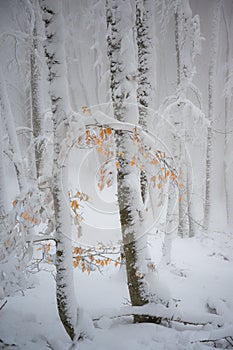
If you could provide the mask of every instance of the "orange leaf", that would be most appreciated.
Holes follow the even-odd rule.
[[[104,186],[100,181],[98,184],[98,186],[101,192],[103,190]]]
[[[111,135],[112,131],[112,129],[110,128],[106,128],[105,131],[106,136],[107,135]]]
[[[118,156],[120,157],[124,157],[124,152],[122,151],[118,151]]]
[[[135,165],[135,161],[133,160],[131,160],[130,165],[130,166],[134,166]]]
[[[177,178],[177,176],[173,173],[172,172],[171,176],[170,176],[173,181],[175,181]]]
[[[116,161],[116,168],[119,169],[120,168],[120,164],[119,161]]]
[[[74,251],[75,254],[79,254],[79,247],[75,247],[73,251]]]
[[[102,147],[100,145],[97,149],[98,153],[101,154],[102,152]]]
[[[157,186],[159,190],[160,189],[162,188],[162,184],[160,183],[159,182]]]
[[[150,164],[155,165],[155,166],[159,163],[157,159],[156,160],[155,158],[151,160]]]
[[[27,219],[29,218],[27,217],[29,217],[27,212],[23,212],[21,215],[22,218]]]
[[[73,264],[74,268],[78,267],[79,263],[76,261],[74,261]]]
[[[102,139],[102,141],[104,137],[104,133],[103,128],[100,128],[99,133],[100,139]]]

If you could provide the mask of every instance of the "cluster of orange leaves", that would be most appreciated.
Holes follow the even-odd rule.
[[[182,181],[182,177],[177,175],[177,173],[167,161],[165,152],[158,150],[155,152],[150,148],[142,144],[136,127],[132,129],[132,142],[138,146],[139,155],[134,155],[130,161],[130,166],[137,166],[141,171],[145,171],[145,162],[147,162],[151,165],[156,167],[156,173],[151,173],[150,182],[153,187],[157,187],[160,191],[169,178],[181,189],[185,187]],[[114,152],[110,148],[113,142],[113,130],[109,127],[97,127],[86,129],[85,135],[85,139],[79,138],[79,145],[84,141],[85,145],[96,147],[97,151],[108,159],[114,156]],[[107,172],[105,168],[100,168],[100,178],[97,185],[101,192],[106,186],[109,187],[112,185],[112,172]],[[123,158],[125,156],[123,151],[119,150],[117,156]],[[115,165],[117,170],[120,169],[120,164],[119,160],[116,160]],[[89,109],[85,106],[82,107],[83,113],[86,113]],[[178,200],[181,201],[181,196]]]
[[[179,188],[182,189],[185,187],[182,181],[182,174],[180,171],[179,177],[176,172],[166,160],[166,153],[159,150],[154,152],[149,148],[141,143],[140,138],[137,132],[136,127],[133,130],[133,142],[138,145],[138,155],[133,157],[130,162],[130,166],[137,166],[141,171],[145,170],[144,161],[145,159],[151,165],[157,167],[157,174],[151,174],[150,181],[153,187],[155,187],[157,182],[157,188],[162,189],[164,184],[166,183],[168,178],[178,185]],[[179,201],[182,200],[180,196]]]
[[[33,209],[29,210],[31,211],[23,211],[20,216],[26,221],[34,225],[38,225],[39,224],[39,220],[35,218],[38,216],[39,212],[37,209],[34,213]],[[12,203],[13,207],[15,207],[17,205],[18,201],[16,198]]]
[[[110,137],[112,134],[112,130],[110,127],[102,128],[104,127],[100,127],[98,128],[87,128],[85,132],[85,138],[82,136],[80,136],[78,140],[78,144],[86,143],[84,144],[87,146],[93,146],[97,147],[98,154],[99,153],[103,153],[103,144],[110,141]]]
[[[74,247],[73,252],[73,264],[74,268],[80,267],[82,272],[87,272],[89,276],[91,271],[95,269],[95,267],[102,268],[106,267],[113,262],[115,267],[117,267],[121,262],[121,258],[119,255],[117,259],[112,259],[104,254],[103,251],[95,250],[87,248],[87,249],[80,247]]]
[[[44,259],[46,262],[46,263],[50,264],[52,260],[52,256],[53,255],[49,254],[51,249],[51,243],[46,244],[44,246],[44,244],[38,248],[37,247],[37,251],[43,251],[44,255]]]
[[[88,201],[89,199],[88,195],[82,192],[78,191],[74,194],[73,196],[71,192],[68,192],[68,196],[70,201],[70,205],[73,212],[74,213],[77,220],[78,221],[80,222],[83,219],[79,212],[80,204],[83,201]]]

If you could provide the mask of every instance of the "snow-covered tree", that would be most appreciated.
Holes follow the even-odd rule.
[[[213,188],[212,178],[213,162],[213,130],[215,119],[215,98],[216,78],[217,60],[219,40],[219,30],[221,11],[222,1],[218,0],[213,3],[212,31],[211,34],[211,50],[209,66],[208,77],[208,117],[209,123],[207,139],[206,154],[206,170],[205,191],[204,214],[204,218],[203,225],[206,230],[208,230],[210,222],[210,218]]]
[[[116,153],[118,166],[117,177],[117,190],[123,245],[124,255],[126,263],[127,280],[132,306],[141,306],[147,303],[155,297],[150,291],[150,286],[146,280],[153,264],[150,264],[150,261],[145,259],[147,247],[143,245],[146,243],[142,238],[144,236],[143,227],[143,203],[141,194],[140,179],[140,169],[133,167],[131,161],[134,156],[134,151],[130,134],[120,130],[115,132]],[[108,54],[110,65],[111,94],[113,106],[114,116],[118,121],[129,123],[138,124],[139,119],[136,94],[137,88],[137,83],[134,77],[137,70],[137,64],[135,48],[135,42],[132,29],[131,12],[135,13],[135,10],[130,3],[111,0],[106,2],[106,11],[108,34]],[[143,318],[137,317],[135,321],[143,321]]]
[[[56,289],[58,310],[60,318],[67,332],[72,340],[81,336],[77,322],[78,313],[74,291],[71,231],[70,211],[67,202],[68,189],[67,184],[68,178],[67,159],[63,162],[61,158],[61,146],[66,137],[69,124],[69,116],[70,110],[67,81],[67,73],[66,58],[64,48],[65,37],[64,36],[63,7],[62,0],[56,3],[46,0],[41,2],[41,6],[43,13],[43,18],[45,25],[46,40],[45,49],[45,53],[48,67],[49,93],[51,98],[53,118],[53,153],[50,160],[53,164],[52,192],[54,207],[55,236],[56,246]]]

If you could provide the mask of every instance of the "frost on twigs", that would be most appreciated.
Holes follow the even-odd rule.
[[[0,252],[0,278],[1,282],[0,297],[1,299],[7,296],[13,295],[16,291],[27,289],[27,268],[31,262],[33,250],[32,248],[32,244],[34,237],[32,233],[34,228],[39,228],[40,226],[47,225],[49,218],[47,211],[44,206],[46,205],[46,194],[40,192],[35,189],[32,189],[26,193],[13,201],[11,210],[7,215],[3,215],[0,222],[1,237]]]

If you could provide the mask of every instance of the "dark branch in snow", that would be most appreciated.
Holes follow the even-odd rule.
[[[7,300],[5,300],[5,302],[1,305],[0,310],[1,311],[7,303]]]

